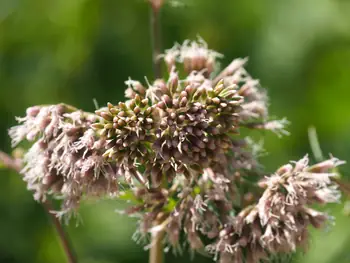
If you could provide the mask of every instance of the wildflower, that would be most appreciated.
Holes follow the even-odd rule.
[[[25,139],[36,140],[24,157],[24,166],[21,172],[28,185],[28,189],[33,190],[35,199],[41,201],[45,200],[48,195],[52,195],[56,198],[63,199],[62,208],[62,212],[68,212],[76,209],[79,205],[80,200],[84,196],[91,196],[115,193],[117,189],[117,181],[111,164],[108,164],[99,152],[104,144],[88,126],[95,121],[97,117],[72,108],[62,104],[57,105],[45,106],[36,106],[28,109],[26,118],[17,118],[21,124],[10,129],[9,133],[13,140],[13,146]]]
[[[207,250],[212,253],[220,256],[221,262],[230,262],[235,259],[238,262],[245,262],[242,255],[247,255],[246,262],[256,263],[278,253],[290,253],[295,251],[297,247],[301,247],[306,248],[308,241],[308,226],[311,225],[317,228],[322,227],[329,217],[325,214],[308,207],[316,202],[322,204],[336,202],[339,200],[339,193],[331,179],[334,174],[327,172],[343,163],[334,157],[330,159],[314,166],[308,166],[308,157],[306,156],[294,164],[294,168],[290,163],[278,169],[271,177],[266,177],[261,186],[266,188],[263,194],[256,205],[249,206],[245,208],[235,217],[230,220],[226,225],[225,229],[221,231],[217,241],[212,244],[207,246]]]
[[[218,75],[214,77],[214,69],[220,54],[208,48],[203,40],[199,38],[198,42],[185,41],[182,45],[177,44],[162,56],[169,70],[168,78],[156,79],[145,86],[140,82],[128,79],[125,95],[129,100],[114,105],[110,103],[92,114],[78,110],[66,105],[36,106],[28,109],[25,118],[18,118],[19,124],[9,130],[13,146],[26,139],[34,143],[24,157],[23,175],[29,189],[34,191],[36,200],[42,201],[49,195],[63,199],[61,214],[76,209],[83,197],[119,194],[118,183],[123,181],[125,197],[135,202],[134,206],[127,209],[125,213],[139,217],[137,233],[144,237],[162,232],[161,238],[177,251],[181,251],[183,245],[180,239],[183,235],[190,250],[206,249],[222,262],[242,262],[257,263],[279,253],[289,253],[308,244],[308,225],[318,228],[328,219],[327,215],[311,208],[310,205],[338,202],[339,192],[329,171],[343,162],[333,158],[310,167],[307,156],[297,162],[284,165],[272,175],[261,180],[262,168],[258,161],[262,146],[241,135],[241,130],[246,128],[272,131],[279,136],[288,134],[284,127],[289,123],[285,120],[273,120],[269,118],[267,96],[257,80],[253,79],[244,68],[247,59],[236,59]]]
[[[146,182],[148,178],[141,178],[135,169],[130,169],[130,167],[134,167],[135,162],[145,165],[152,160],[153,153],[150,151],[149,146],[155,139],[155,130],[157,123],[157,112],[154,107],[149,105],[148,99],[143,99],[137,94],[135,98],[130,100],[125,103],[120,103],[117,105],[108,104],[108,107],[97,111],[95,113],[103,118],[103,123],[96,123],[92,125],[95,130],[99,132],[100,136],[106,140],[105,149],[103,155],[106,159],[115,161],[118,165],[120,170],[120,174],[123,174],[127,171],[134,175],[140,182]]]
[[[170,72],[168,79],[157,79],[146,88],[138,81],[128,79],[126,96],[130,99],[117,105],[110,104],[95,112],[103,121],[92,124],[93,129],[105,142],[102,151],[106,162],[116,162],[117,168],[116,173],[124,177],[137,203],[134,207],[128,209],[128,213],[140,217],[138,233],[145,235],[162,231],[166,232],[165,238],[176,250],[180,249],[179,238],[183,231],[192,250],[197,250],[205,246],[203,236],[211,239],[218,238],[220,231],[230,222],[234,208],[243,209],[242,202],[253,202],[259,199],[258,192],[239,191],[238,186],[246,183],[246,177],[253,175],[259,176],[260,167],[257,160],[257,150],[253,151],[254,143],[239,135],[240,128],[268,129],[282,132],[282,126],[272,129],[268,116],[266,95],[256,80],[252,79],[243,67],[246,60],[235,60],[218,81],[209,77],[217,58],[221,55],[208,49],[205,43],[199,39],[199,42],[186,42],[182,45],[176,45],[162,56]],[[179,65],[184,67],[186,74],[182,80],[177,70]]]
[[[215,51],[208,49],[207,44],[202,38],[198,37],[198,41],[191,41],[187,40],[181,45],[177,44],[171,49],[165,51],[164,59],[169,70],[170,71],[176,63],[174,62],[179,62],[183,64],[185,71],[189,74],[194,71],[200,72],[201,70],[208,77],[214,70],[216,66],[217,62],[217,58],[221,58],[223,55]]]
[[[133,99],[138,95],[143,98],[144,97],[146,92],[146,88],[138,81],[133,80],[129,79],[130,80],[125,81],[125,83],[128,87],[125,91],[125,97],[131,99]]]

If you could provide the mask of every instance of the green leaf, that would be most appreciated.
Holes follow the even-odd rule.
[[[169,198],[168,203],[164,208],[165,211],[170,212],[174,210],[177,204],[176,200],[172,198]]]
[[[128,201],[134,204],[142,204],[142,201],[141,201],[135,197],[135,196],[132,191],[133,190],[128,190],[124,191],[119,195],[119,199],[124,201]]]

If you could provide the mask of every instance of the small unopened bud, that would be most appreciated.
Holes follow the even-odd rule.
[[[185,107],[186,106],[188,101],[186,97],[183,97],[180,102],[180,107]]]
[[[188,95],[186,91],[181,91],[180,96],[180,98],[185,97],[189,96]]]
[[[281,175],[282,175],[286,173],[291,172],[293,170],[293,166],[291,164],[287,164],[279,168],[276,172],[276,174]]]
[[[186,116],[185,118],[185,115],[179,115],[177,119],[178,122],[181,123],[185,120]]]
[[[31,131],[26,135],[26,139],[29,141],[31,141],[35,140],[36,137],[38,133],[35,131]]]
[[[164,110],[166,107],[166,105],[164,101],[161,101],[157,103],[157,107]]]
[[[135,114],[139,114],[141,110],[140,107],[136,106],[133,111],[134,111]]]
[[[125,126],[126,124],[126,122],[124,120],[120,119],[118,121],[118,125],[121,126]]]
[[[194,88],[190,85],[186,87],[185,90],[186,93],[191,95],[194,91]]]
[[[171,107],[172,103],[172,102],[171,98],[167,95],[165,94],[162,98],[163,100],[166,105],[166,106]]]
[[[223,80],[220,80],[214,89],[215,93],[219,94],[224,88],[224,84]]]
[[[315,173],[323,173],[329,171],[329,170],[334,168],[337,166],[346,163],[343,161],[341,161],[335,158],[334,158],[327,160],[309,167],[308,171]]]
[[[102,112],[100,113],[102,114],[100,114],[102,118],[106,120],[107,121],[112,121],[113,120],[113,116],[108,112],[104,112],[106,111]]]
[[[176,92],[178,85],[179,78],[177,73],[173,72],[171,72],[169,80],[169,84],[168,84],[170,92],[173,94]]]
[[[41,107],[37,106],[35,106],[27,108],[26,112],[27,116],[34,117],[38,116],[37,115],[40,111]]]
[[[220,103],[220,99],[216,97],[212,99],[212,102],[216,104],[219,104]]]
[[[108,109],[110,109],[114,107],[112,103],[108,102],[107,105]]]

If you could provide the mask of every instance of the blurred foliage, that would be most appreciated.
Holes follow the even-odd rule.
[[[269,172],[282,164],[297,159],[310,151],[307,134],[308,125],[316,126],[324,153],[333,153],[341,159],[350,160],[350,103],[350,0],[332,0],[257,1],[249,0],[178,0],[162,9],[163,46],[169,49],[175,41],[202,36],[213,49],[225,54],[222,65],[226,65],[235,57],[250,57],[248,68],[252,75],[260,79],[270,96],[272,114],[281,117],[286,116],[292,123],[290,127],[291,136],[278,139],[273,135],[264,135],[266,149],[270,154],[261,160]],[[0,0],[0,148],[10,151],[7,129],[15,123],[14,116],[22,116],[29,105],[65,102],[89,111],[94,111],[93,97],[103,106],[107,101],[114,103],[123,99],[124,81],[129,78],[144,80],[144,76],[151,78],[152,72],[148,21],[149,9],[145,0]],[[64,255],[48,219],[41,206],[34,202],[18,174],[0,169],[0,262],[44,262],[56,263],[64,262]],[[68,228],[81,262],[86,263],[135,262],[147,262],[147,253],[131,239],[136,220],[119,215],[115,211],[125,204],[112,200],[86,202],[83,206],[81,216],[83,222],[77,228],[73,222]],[[335,216],[334,221],[327,229],[313,234],[309,252],[305,255],[299,254],[294,262],[342,263],[350,262],[350,218],[343,215],[341,206],[330,206],[325,209]],[[168,253],[166,262],[190,262],[191,254],[179,259]],[[193,262],[212,262],[196,254]],[[342,172],[346,177],[349,165],[342,167]]]

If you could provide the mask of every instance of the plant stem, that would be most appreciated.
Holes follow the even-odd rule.
[[[159,58],[159,56],[161,53],[161,41],[160,20],[160,12],[161,6],[151,4],[150,7],[150,18],[151,34],[152,56],[154,75],[155,78],[160,78],[161,76],[161,66]]]
[[[162,74],[161,70],[161,66],[159,56],[161,53],[161,40],[160,17],[160,12],[163,1],[161,0],[149,0],[150,4],[150,26],[152,53],[152,60],[153,64],[154,78],[161,78]],[[164,231],[158,231],[160,232],[152,233],[151,247],[150,250],[149,259],[149,263],[163,263],[163,247],[162,240],[164,235]]]
[[[72,246],[68,235],[64,230],[58,218],[51,212],[49,211],[53,211],[53,206],[50,200],[47,200],[42,204],[50,218],[54,227],[55,228],[62,246],[68,263],[77,263],[76,255]]]
[[[42,202],[42,205],[51,220],[54,227],[55,228],[61,244],[65,254],[66,255],[67,263],[77,263],[77,261],[74,250],[70,244],[68,235],[67,235],[58,219],[58,218],[51,212],[55,210],[50,200],[45,200],[47,201]],[[19,174],[22,168],[22,165],[19,159],[16,159],[1,151],[0,152],[0,161],[5,167],[13,170],[17,172]]]
[[[154,0],[150,0],[150,16],[151,34],[152,56],[154,76],[156,79],[161,78],[162,74],[159,56],[161,53],[161,40],[160,23],[159,19],[160,15],[160,10],[162,5],[162,1]],[[149,263],[163,263],[163,247],[162,240],[164,235],[164,231],[159,231],[161,232],[152,233],[152,238],[151,243],[152,245],[149,254]]]
[[[162,240],[164,235],[164,231],[158,231],[160,232],[152,233],[151,247],[150,250],[149,259],[149,263],[162,263],[163,261],[163,247]]]

